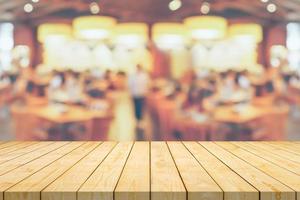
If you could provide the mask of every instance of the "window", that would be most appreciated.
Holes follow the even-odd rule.
[[[289,23],[287,26],[287,46],[289,53],[288,58],[289,64],[291,68],[296,70],[300,70],[300,23]]]
[[[14,34],[13,32],[14,28],[13,24],[9,23],[0,23],[0,71],[7,70],[11,68],[12,54],[11,54],[14,44]]]

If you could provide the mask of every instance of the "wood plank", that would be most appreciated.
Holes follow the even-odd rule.
[[[263,149],[264,149],[269,152],[289,160],[294,161],[300,164],[300,155],[287,151],[277,146],[273,146],[268,143],[264,142],[256,142],[252,144],[258,146]],[[298,150],[300,151],[300,147]],[[295,149],[295,148],[296,147],[292,148]],[[299,151],[298,153],[300,153]]]
[[[274,199],[279,200],[295,200],[295,192],[275,179],[262,172],[256,168],[250,165],[246,162],[235,156],[229,152],[217,145],[211,142],[201,142],[200,144],[224,163],[243,178],[257,189],[259,190],[260,194],[260,200],[272,200]]]
[[[20,183],[13,188],[5,192],[5,200],[9,199],[14,200],[35,200],[44,199],[40,191],[41,191],[51,183],[54,181],[69,169],[80,160],[86,156],[90,152],[97,147],[101,143],[93,142],[87,142],[82,145],[73,151],[69,153],[37,172]],[[12,192],[16,190],[18,192]]]
[[[261,157],[275,164],[291,171],[299,175],[300,175],[300,163],[298,163],[294,161],[289,160],[279,155],[277,155],[271,152],[267,151],[254,143],[243,142],[241,147],[252,153]]]
[[[99,146],[91,152],[85,157],[61,176],[52,183],[42,191],[42,200],[51,200],[53,199],[58,200],[76,200],[77,192],[81,186],[93,172],[101,163],[112,149],[115,147],[116,143],[114,142],[105,142]]]
[[[22,143],[18,141],[10,141],[8,142],[1,142],[0,148],[2,152],[2,149],[12,146]]]
[[[202,167],[193,156],[185,147],[181,142],[169,142],[167,143],[180,175],[187,190],[188,194],[188,200],[196,200],[200,199],[213,200],[223,200],[223,192],[213,179],[210,176]]]
[[[10,146],[6,148],[0,150],[0,163],[2,163],[8,160],[5,158],[9,156],[7,155],[10,155],[10,157],[14,158],[21,155],[17,154],[16,156],[14,152],[18,152],[18,151],[37,143],[38,142],[20,142],[22,143],[18,143],[12,146]]]
[[[299,176],[292,172],[278,166],[266,160],[251,153],[235,145],[233,145],[237,143],[219,142],[221,143],[216,143],[219,145],[250,164],[255,167],[267,174],[278,180],[282,183],[291,188],[295,191],[297,192],[297,200],[300,200],[300,176]]]
[[[75,149],[83,145],[83,142],[74,142],[69,144],[68,144],[52,152],[51,152],[44,156],[18,168],[12,171],[1,176],[0,177],[0,200],[3,200],[4,196],[3,193],[10,188],[13,192],[13,186],[17,184],[17,183],[23,186],[20,188],[25,188],[26,192],[26,188],[30,188],[34,186],[39,186],[34,184],[36,183],[36,182],[32,184],[34,181],[28,181],[21,182],[21,181],[42,169],[65,155],[71,152]],[[9,191],[5,193],[5,199],[10,199],[10,195]],[[31,200],[33,198],[25,196],[20,196],[19,199],[27,199],[27,198]],[[40,190],[36,193],[40,194]],[[46,176],[51,175],[50,173]],[[49,177],[46,177],[46,181],[47,179]],[[15,200],[16,198],[12,199]]]
[[[24,155],[20,156],[16,158],[0,164],[0,175],[2,175],[23,165],[32,161],[33,160],[38,158],[50,152],[55,150],[60,147],[67,144],[69,142],[57,142],[55,143],[43,143],[41,144],[45,145],[40,148],[34,150],[36,151],[32,151]]]
[[[83,185],[78,192],[78,200],[99,200],[97,199],[106,200],[113,200],[114,190],[116,186],[121,174],[129,154],[133,145],[133,142],[121,142],[123,143],[118,143],[114,149]]]
[[[121,177],[115,190],[115,200],[150,200],[150,146],[149,142],[136,142],[133,147],[122,173]]]
[[[223,163],[199,144],[195,142],[184,142],[184,144],[187,148],[194,156],[210,175],[214,179],[224,192],[224,200],[259,200],[259,192],[252,186]]]
[[[286,151],[286,152],[290,152],[297,155],[300,155],[300,145],[295,145],[295,143],[293,142],[282,142],[284,141],[279,142],[275,142],[271,141],[271,142],[266,143],[270,145],[271,145],[277,148],[279,148]]]
[[[17,158],[31,152],[33,152],[39,149],[47,146],[53,143],[54,142],[37,142],[32,144],[19,149],[17,149],[14,151],[10,152],[6,154],[2,154],[0,157],[0,163],[4,163],[15,158]],[[0,175],[2,174],[0,171]]]
[[[151,145],[151,200],[185,200],[187,196],[185,187],[181,179],[166,143],[164,142],[152,142]]]

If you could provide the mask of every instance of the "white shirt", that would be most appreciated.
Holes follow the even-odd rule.
[[[148,91],[149,82],[149,78],[148,74],[142,71],[137,71],[129,77],[129,88],[130,92],[133,97],[142,97],[146,96],[146,95]]]

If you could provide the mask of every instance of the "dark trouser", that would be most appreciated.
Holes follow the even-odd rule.
[[[134,97],[133,99],[135,112],[135,116],[138,121],[142,120],[143,115],[143,111],[145,100],[145,98],[143,97]]]

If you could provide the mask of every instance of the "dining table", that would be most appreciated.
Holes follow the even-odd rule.
[[[118,142],[114,141],[104,142],[71,142],[67,141],[59,142],[26,142],[14,141],[6,142],[2,141],[0,145],[0,200],[134,200],[281,200],[299,200],[300,190],[300,142],[290,142],[286,141],[276,142],[200,142],[196,141],[184,142],[180,141],[174,142],[150,141],[138,142]]]
[[[32,139],[30,135],[36,129],[48,127],[57,127],[62,137],[66,132],[65,128],[73,124],[80,125],[84,127],[85,133],[81,139],[91,140],[95,140],[100,138],[105,139],[107,136],[110,122],[113,118],[112,114],[109,110],[105,109],[95,109],[82,106],[62,104],[48,104],[44,105],[15,105],[11,107],[11,110],[15,119],[16,127],[21,127],[15,131],[18,139],[23,139],[27,138]]]

